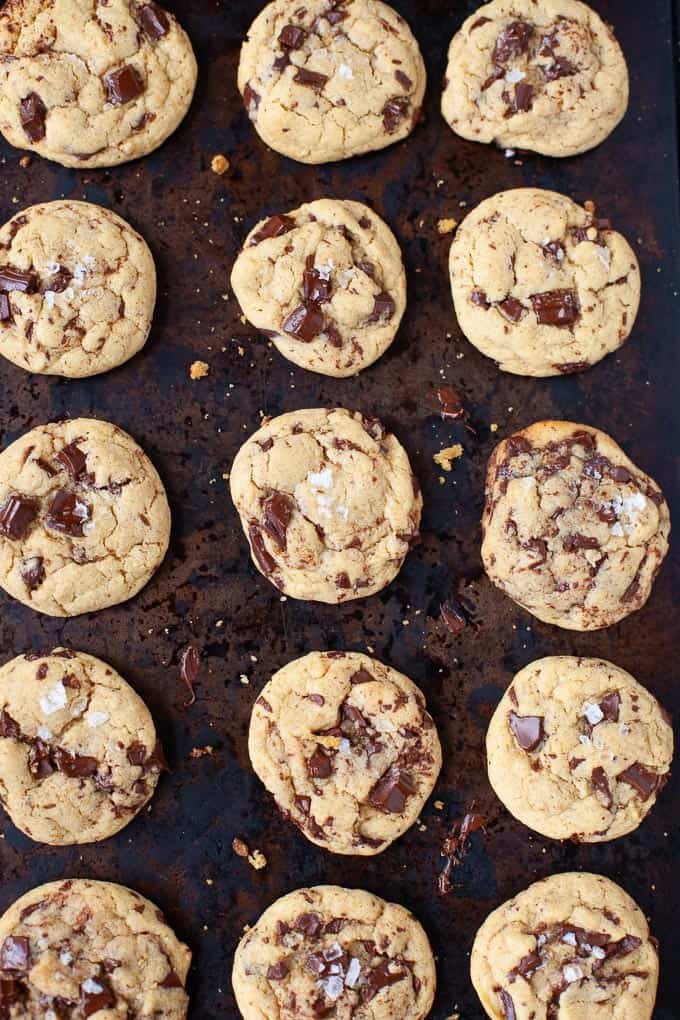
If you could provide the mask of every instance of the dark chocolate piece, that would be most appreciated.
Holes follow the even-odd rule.
[[[126,104],[139,97],[144,91],[144,84],[138,71],[131,65],[126,65],[121,68],[106,75],[103,80],[106,89],[108,102],[115,106]]]
[[[82,1015],[85,1019],[98,1011],[115,1006],[116,998],[108,982],[99,977],[89,979],[80,986]]]
[[[14,494],[8,498],[0,509],[0,534],[13,540],[19,540],[25,537],[38,515],[38,504],[34,499],[18,494]]]
[[[20,115],[21,123],[25,133],[30,141],[35,143],[43,139],[46,133],[45,123],[47,111],[43,101],[37,93],[33,92],[20,101]]]
[[[183,651],[180,658],[180,677],[189,692],[189,699],[183,703],[185,708],[191,707],[196,702],[196,694],[194,688],[194,684],[198,676],[200,665],[200,655],[198,650],[193,644],[189,644]]]
[[[25,973],[30,969],[31,958],[29,938],[21,936],[8,936],[4,941],[0,949],[0,970]]]
[[[35,274],[29,271],[23,271],[9,266],[0,267],[0,291],[7,292],[17,291],[27,293],[33,293],[37,287],[37,283]]]
[[[407,97],[398,96],[392,98],[385,103],[382,112],[383,124],[386,131],[390,134],[394,133],[397,129],[401,121],[408,115],[411,106],[410,101]]]
[[[86,455],[77,445],[78,439],[74,441],[55,454],[55,460],[59,463],[62,468],[66,470],[74,481],[82,478],[85,473],[86,465]]]
[[[579,318],[580,314],[578,299],[576,293],[570,290],[555,290],[533,295],[530,299],[539,324],[561,327],[571,326]]]
[[[299,49],[304,43],[307,34],[305,30],[301,27],[288,24],[282,30],[279,35],[278,40],[280,44],[284,49],[291,50]]]
[[[656,792],[663,781],[663,777],[647,769],[639,763],[634,763],[617,776],[618,781],[625,783],[633,788],[638,793],[642,800],[646,801]]]
[[[306,762],[308,776],[313,779],[326,779],[330,777],[332,773],[332,763],[329,757],[318,747],[313,754]]]
[[[526,22],[518,20],[510,23],[498,37],[494,46],[493,57],[494,65],[506,65],[512,58],[516,58],[527,52],[533,31],[533,26]]]
[[[274,215],[267,220],[260,229],[252,237],[248,246],[254,246],[269,238],[281,236],[295,228],[295,222],[289,217],[285,215]]]
[[[280,492],[275,492],[264,501],[262,527],[266,532],[276,543],[280,549],[286,550],[286,535],[288,526],[292,517],[295,504],[289,496]]]
[[[298,68],[293,80],[299,84],[313,89],[318,92],[321,92],[328,80],[328,76],[300,67]]]
[[[45,524],[49,528],[71,537],[82,537],[84,533],[84,525],[91,520],[91,507],[72,492],[65,490],[60,490],[55,494],[45,518]]]
[[[311,302],[300,305],[290,314],[283,324],[283,331],[304,342],[311,342],[323,331],[324,321],[323,316],[317,306]]]
[[[140,8],[139,13],[139,20],[143,30],[150,40],[156,41],[166,35],[170,28],[170,24],[169,19],[165,11],[155,3],[151,2]]]
[[[533,716],[520,716],[510,711],[508,718],[509,727],[519,747],[526,752],[531,752],[537,749],[545,737],[543,717]]]
[[[374,297],[374,307],[373,311],[367,320],[367,323],[374,323],[384,319],[387,321],[391,320],[395,312],[396,308],[395,302],[387,292],[382,292]]]
[[[371,804],[389,813],[402,814],[405,808],[407,798],[415,792],[415,788],[409,776],[402,771],[397,764],[388,769],[371,790],[369,797]]]

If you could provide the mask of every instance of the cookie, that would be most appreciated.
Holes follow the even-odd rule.
[[[283,1020],[330,1016],[375,1020],[423,1020],[433,1003],[436,981],[435,965],[427,937],[418,921],[402,906],[389,903],[365,891],[334,886],[320,886],[292,892],[273,903],[243,937],[236,951],[232,979],[237,1003],[244,1020],[260,1020],[272,1017]]]
[[[153,1016],[167,1020],[185,1020],[189,1001],[184,986],[191,959],[190,950],[178,940],[155,905],[134,891],[112,883],[87,880],[65,880],[36,887],[14,903],[0,919],[0,1008],[5,1016],[27,1020],[56,1020],[63,1017],[86,1018],[93,1015],[110,1018]]]
[[[355,375],[378,359],[393,342],[406,306],[406,278],[399,247],[389,227],[367,206],[353,201],[323,199],[305,205],[291,213],[273,216],[258,223],[248,236],[232,270],[231,286],[244,314],[255,327],[269,337],[282,355],[303,368],[338,378]]]
[[[49,654],[23,654],[0,667],[0,799],[15,825],[33,840],[53,845],[85,844],[105,839],[124,828],[152,797],[165,761],[149,710],[132,688],[106,663],[82,652],[59,648]]]
[[[535,883],[493,912],[478,931],[471,955],[471,978],[487,1015],[494,1020],[551,1020],[558,1017],[651,1020],[657,989],[659,964],[656,940],[651,936],[644,914],[625,891],[605,877],[587,873],[564,873]]]
[[[423,499],[403,447],[377,419],[339,408],[297,410],[270,420],[245,443],[234,460],[230,478],[231,495],[249,543],[254,564],[276,587],[291,597],[333,604],[376,594],[395,578],[411,545],[417,540]]]
[[[486,742],[489,779],[498,797],[515,817],[534,830],[553,839],[571,839],[578,842],[604,842],[633,832],[649,813],[667,779],[673,754],[673,730],[661,705],[628,673],[605,660],[557,656],[537,660],[520,671],[497,707],[489,726]]]
[[[611,28],[587,5],[576,0],[497,0],[476,9],[450,43],[441,113],[454,132],[466,139],[484,143],[494,142],[501,147],[531,150],[550,156],[563,157],[585,152],[601,143],[616,127],[627,111],[629,90],[628,73],[625,58]]]
[[[498,193],[475,208],[459,227],[450,250],[450,278],[457,319],[465,335],[483,354],[494,359],[502,370],[525,376],[550,376],[584,371],[624,343],[633,328],[640,301],[640,273],[637,258],[627,241],[604,219],[597,217],[592,203],[582,208],[563,195],[532,187]]]
[[[114,425],[93,419],[76,419],[40,426],[23,435],[0,453],[0,586],[19,601],[48,616],[72,616],[105,608],[130,599],[145,585],[159,567],[169,546],[170,513],[163,485],[153,465],[132,438]]]
[[[597,429],[569,422],[539,421],[504,440],[494,449],[487,470],[483,531],[482,558],[489,578],[516,602],[541,620],[571,630],[589,631],[610,626],[645,605],[658,571],[668,549],[670,518],[667,502],[655,482],[634,465],[612,438]]]
[[[107,0],[98,4],[64,0],[8,0],[0,12],[0,130],[11,145],[33,151],[64,166],[78,168],[108,167],[141,157],[156,149],[178,126],[189,109],[196,82],[197,66],[189,38],[171,14],[155,3],[141,0]]]
[[[238,72],[238,85],[248,114],[262,140],[275,151],[303,163],[319,164],[339,160],[386,147],[409,136],[419,117],[426,84],[426,70],[418,45],[404,19],[382,0],[312,0],[299,7],[286,0],[272,0],[253,21],[242,49]]]
[[[0,229],[0,353],[15,364],[32,372],[78,378],[105,372],[125,362],[142,348],[149,334],[156,295],[156,276],[153,258],[145,241],[122,219],[107,209],[87,203],[65,200],[33,206],[16,215]]]
[[[253,707],[249,735],[249,754],[254,769],[282,811],[314,843],[334,853],[368,855],[380,853],[416,821],[435,784],[442,762],[439,738],[421,691],[408,677],[363,654],[350,652],[312,652],[280,669],[265,686]]]

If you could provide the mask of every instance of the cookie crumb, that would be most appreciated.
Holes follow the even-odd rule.
[[[497,423],[491,423],[490,426],[490,430],[493,434],[497,432],[499,427]]]
[[[230,168],[230,161],[222,154],[216,154],[211,161],[211,168],[214,173],[218,175],[222,175]]]
[[[260,870],[266,867],[268,862],[266,857],[260,850],[256,849],[252,853],[248,855],[248,861],[255,870]]]
[[[455,218],[443,218],[438,221],[437,228],[438,233],[443,236],[452,232],[456,229],[458,222]]]
[[[241,674],[239,677],[240,683],[244,685],[249,685],[249,677],[245,674]]]
[[[313,738],[317,744],[330,749],[339,749],[341,742],[341,738],[317,733],[314,733]]]
[[[193,380],[198,380],[208,376],[210,369],[208,364],[204,361],[196,360],[190,367],[190,378]]]
[[[238,837],[234,837],[232,841],[232,849],[237,855],[243,858],[247,858],[250,852],[246,843]]]
[[[191,750],[190,755],[191,759],[197,759],[202,757],[211,755],[214,749],[212,745],[207,745],[203,747],[195,747]]]
[[[437,800],[434,802],[434,806],[436,810],[443,810],[444,806],[444,804],[441,800]]]
[[[433,459],[436,464],[448,472],[452,470],[453,462],[462,456],[464,451],[461,444],[455,444],[449,447],[444,448],[434,455]]]
[[[32,161],[30,156],[26,154],[20,158],[19,163],[22,168],[28,168],[31,164]]]

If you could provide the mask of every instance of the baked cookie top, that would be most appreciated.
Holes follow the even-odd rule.
[[[312,0],[298,7],[289,0],[272,0],[254,20],[242,49],[237,81],[247,112],[262,140],[278,152],[302,162],[315,164],[334,161],[383,148],[408,136],[417,122],[425,90],[426,70],[418,45],[404,19],[382,0]]]
[[[374,362],[393,342],[406,306],[406,278],[398,243],[388,226],[369,207],[354,201],[323,199],[304,205],[293,212],[264,219],[252,229],[235,263],[231,278],[232,288],[243,311],[256,328],[267,335],[285,358],[304,368],[337,378],[354,375]]]
[[[106,663],[84,653],[61,648],[44,655],[31,653],[17,657],[0,668],[0,799],[15,825],[32,839],[53,845],[88,843],[107,838],[125,827],[152,797],[165,761],[150,713],[135,691]]]
[[[436,978],[433,956],[425,933],[415,917],[402,906],[386,902],[365,891],[332,886],[296,890],[273,903],[243,937],[237,948],[233,971],[233,983],[237,1004],[245,1020],[259,1020],[263,1017],[291,1020],[323,1016],[350,1017],[362,1020],[421,1020],[429,1013],[434,997]]]
[[[414,824],[433,788],[441,767],[441,750],[435,724],[426,709],[424,695],[408,677],[363,654],[350,652],[313,652],[281,668],[265,686],[253,706],[249,736],[249,752],[253,767],[281,809],[311,841],[335,853],[365,855],[379,853]]]
[[[659,966],[657,948],[642,910],[620,887],[602,876],[585,873],[564,873],[538,881],[491,913],[477,933],[471,956],[471,978],[488,1016],[495,1020],[526,1020],[564,1016],[586,1016],[595,1020],[611,1020],[616,1017],[651,1020],[657,988]]]
[[[197,65],[189,39],[172,15],[156,3],[130,0],[8,0],[0,12],[0,129],[11,145],[34,151],[65,166],[79,168],[108,167],[145,155],[159,146],[177,127],[189,109],[197,77]]]
[[[402,445],[379,421],[341,408],[296,410],[267,421],[242,447],[234,460],[230,477],[231,494],[249,543],[255,566],[277,587],[291,597],[334,604],[368,596],[382,590],[398,573],[411,544],[417,539],[422,507],[420,489]]]
[[[467,338],[484,354],[494,359],[504,371],[530,376],[549,376],[583,371],[623,344],[633,328],[640,301],[640,273],[637,258],[627,241],[611,227],[610,221],[597,217],[591,202],[586,210],[559,193],[533,188],[522,188],[495,194],[471,211],[458,229],[450,250],[450,277],[457,319]]]
[[[7,1016],[31,1020],[45,1020],[65,1016],[83,1018],[98,1014],[108,1018],[153,1016],[169,1020],[186,1020],[188,1001],[184,986],[191,958],[189,949],[179,942],[156,906],[132,890],[111,883],[82,880],[68,880],[39,886],[18,899],[0,919],[0,1001],[8,1010]]]
[[[169,543],[170,513],[162,482],[147,456],[131,437],[112,424],[94,419],[74,419],[33,428],[0,453],[0,585],[12,596],[39,612],[54,616],[72,616],[101,609],[132,598],[148,581],[163,561]]]
[[[150,329],[156,295],[156,267],[146,242],[122,219],[107,209],[88,203],[65,200],[30,207],[17,214],[0,229],[0,353],[19,366],[33,372],[77,378],[102,373],[128,360],[143,347]]]
[[[579,154],[599,144],[612,132],[627,111],[629,87],[626,61],[611,28],[587,5],[576,0],[494,0],[471,15],[451,41],[442,104],[442,115],[456,133],[469,140],[534,151],[556,157]]]
[[[673,754],[673,730],[661,705],[628,673],[605,660],[559,656],[539,659],[518,672],[490,721],[486,742],[489,778],[494,790],[511,813],[529,827],[549,837],[584,842],[608,841],[635,830],[652,808],[668,776]]]
[[[503,440],[493,451],[487,470],[482,555],[488,577],[511,598],[541,620],[569,629],[585,631],[610,626],[646,604],[655,577],[667,551],[670,528],[669,508],[657,484],[636,466],[610,437],[597,429],[569,422],[540,421]]]

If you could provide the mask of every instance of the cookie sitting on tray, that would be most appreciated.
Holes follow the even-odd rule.
[[[561,194],[534,188],[523,188],[495,194],[470,212],[458,229],[451,246],[449,268],[457,320],[466,336],[482,353],[494,359],[502,370],[526,376],[549,376],[583,371],[623,344],[633,328],[640,300],[640,273],[637,258],[627,241],[611,228],[610,222],[597,217],[592,202],[586,210]]]
[[[232,270],[231,285],[244,314],[258,330],[269,336],[280,353],[301,367],[334,377],[353,376],[377,360],[393,342],[406,306],[406,278],[399,247],[390,229],[369,207],[353,201],[321,199],[284,215],[275,215],[259,222],[250,232]]]
[[[644,605],[668,548],[670,516],[666,500],[654,481],[637,468],[613,440],[597,429],[568,422],[540,421],[503,440],[492,453],[487,470],[482,555],[488,577],[511,598],[541,620],[569,629],[586,631],[611,626]]]
[[[230,476],[231,494],[258,569],[282,591],[295,598],[334,604],[375,594],[394,579],[418,534],[423,500],[404,448],[379,420],[340,408],[293,411],[272,419],[247,440],[235,457]]]
[[[238,72],[238,85],[248,114],[262,140],[274,150],[299,161],[314,164],[335,161],[382,148],[408,136],[417,122],[425,90],[426,72],[418,44],[403,18],[382,0],[314,0],[298,5],[287,0],[274,0],[265,7],[251,25],[242,49]]]
[[[589,6],[576,0],[494,0],[470,15],[450,43],[441,113],[452,129],[466,139],[511,148],[531,150],[550,156],[564,157],[584,152],[601,143],[615,128],[627,110],[629,89],[628,73],[625,58],[611,28]]]

